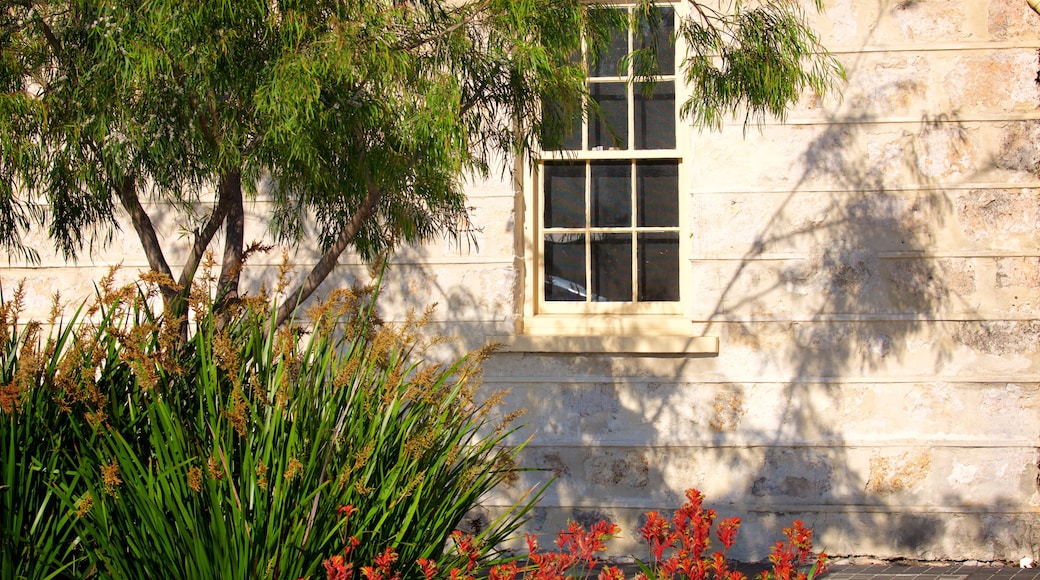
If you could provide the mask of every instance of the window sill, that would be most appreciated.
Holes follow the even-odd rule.
[[[499,345],[498,353],[584,354],[625,355],[677,355],[691,357],[716,357],[719,353],[719,337],[661,336],[616,336],[612,335],[590,336],[556,335],[515,335],[512,336],[491,337],[491,341]]]

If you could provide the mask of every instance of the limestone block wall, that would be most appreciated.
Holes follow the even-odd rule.
[[[521,460],[534,470],[490,499],[490,509],[508,505],[531,486],[555,477],[527,529],[552,535],[571,519],[589,523],[606,516],[625,528],[615,554],[642,554],[635,530],[644,511],[674,509],[688,487],[700,488],[720,515],[744,517],[738,559],[762,559],[785,525],[799,517],[817,530],[819,546],[834,554],[935,559],[1013,560],[1040,552],[1040,318],[1040,89],[1040,18],[1021,0],[830,0],[815,26],[848,69],[842,100],[805,100],[786,120],[745,131],[738,121],[719,132],[693,132],[688,211],[692,298],[686,305],[692,336],[718,336],[721,350],[714,357],[502,352],[487,362],[487,389],[512,388],[507,405],[529,410],[516,440],[534,436]],[[523,331],[524,206],[513,179],[506,172],[469,185],[476,231],[462,243],[446,239],[396,254],[383,293],[389,316],[438,302],[433,328],[456,337],[459,351]],[[68,265],[37,240],[44,262],[31,268],[13,261],[0,271],[4,291],[25,278],[31,314],[46,316],[54,289],[72,304],[84,299],[112,263],[122,263],[125,279],[147,266],[131,228],[125,225],[110,244]],[[254,257],[244,273],[248,288],[270,282],[279,252]],[[365,276],[365,266],[347,257],[326,283],[325,289]],[[261,201],[250,215],[246,240],[265,238],[265,204]],[[178,244],[178,224],[160,207],[152,207],[168,243]],[[305,247],[292,257],[300,271],[316,262],[316,252]]]
[[[739,121],[716,133],[694,132],[689,212],[693,298],[687,307],[696,334],[721,338],[718,357],[505,353],[491,360],[489,382],[513,387],[512,402],[531,411],[525,420],[536,435],[524,458],[539,470],[524,482],[557,475],[531,527],[550,534],[570,519],[588,522],[607,516],[634,532],[644,511],[674,509],[688,486],[700,488],[720,514],[744,517],[738,558],[762,559],[784,525],[799,517],[817,530],[819,545],[833,554],[963,560],[1016,559],[1040,550],[1040,384],[1040,287],[1040,148],[1040,91],[1037,84],[1040,19],[1023,0],[830,0],[816,27],[847,68],[848,82],[841,101],[806,100],[786,121],[744,131]],[[642,549],[632,533],[622,551]]]

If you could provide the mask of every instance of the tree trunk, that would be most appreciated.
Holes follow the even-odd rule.
[[[218,280],[217,289],[216,309],[219,310],[228,304],[237,300],[239,291],[239,282],[243,263],[244,231],[244,213],[240,170],[235,170],[223,177],[219,186],[221,201],[226,207],[226,224],[224,253],[220,275]]]
[[[133,226],[143,247],[150,268],[157,273],[164,274],[173,282],[172,273],[163,253],[162,249],[150,218],[141,204],[137,194],[134,180],[128,176],[117,187],[117,191],[122,207],[128,212]],[[160,289],[166,309],[173,309],[181,295],[172,286],[162,285]]]
[[[309,298],[331,272],[337,263],[339,258],[359,231],[364,223],[374,215],[381,197],[381,190],[370,185],[367,197],[340,233],[333,245],[327,249],[318,262],[311,270],[298,289],[290,293],[279,306],[276,318],[276,325],[280,326],[296,311],[299,306]]]

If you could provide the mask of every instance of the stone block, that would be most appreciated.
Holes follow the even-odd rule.
[[[1034,50],[1022,49],[1015,51],[990,52],[981,56],[966,56],[955,59],[952,70],[946,75],[942,84],[951,109],[958,110],[981,110],[993,112],[1032,111],[1040,104],[1040,89],[1036,82],[1037,57]]]

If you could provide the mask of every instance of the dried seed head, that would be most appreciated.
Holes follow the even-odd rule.
[[[261,490],[267,490],[268,485],[266,476],[267,468],[265,464],[261,460],[256,467],[257,485]]]
[[[355,482],[354,487],[355,492],[362,496],[368,495],[374,488],[366,486],[360,481]]]
[[[196,466],[191,466],[188,471],[187,479],[189,488],[194,492],[198,492],[201,490],[202,482],[202,473],[200,468]]]
[[[219,462],[215,455],[211,455],[207,461],[207,471],[210,478],[214,480],[220,480],[223,478],[224,474]]]
[[[48,319],[48,325],[53,326],[61,316],[64,310],[64,306],[61,300],[61,292],[56,290],[52,298],[52,303]]]
[[[105,493],[113,497],[117,497],[116,489],[121,485],[122,481],[119,476],[119,469],[118,462],[114,459],[109,463],[101,466],[101,475]]]
[[[232,391],[230,400],[227,409],[221,412],[224,417],[228,419],[236,433],[241,437],[245,437],[247,433],[248,423],[248,404],[239,388],[236,388]]]
[[[21,396],[21,390],[15,385],[11,384],[6,386],[0,387],[0,412],[7,414],[17,414],[19,411]]]
[[[77,518],[83,517],[89,513],[93,505],[93,501],[91,493],[88,490],[76,503],[76,510],[75,514]]]
[[[283,247],[282,252],[282,258],[279,266],[276,286],[275,291],[275,295],[282,295],[289,284],[292,278],[291,274],[292,266],[288,249]]]
[[[299,460],[294,457],[289,460],[283,477],[288,481],[292,481],[302,470],[304,466]]]

